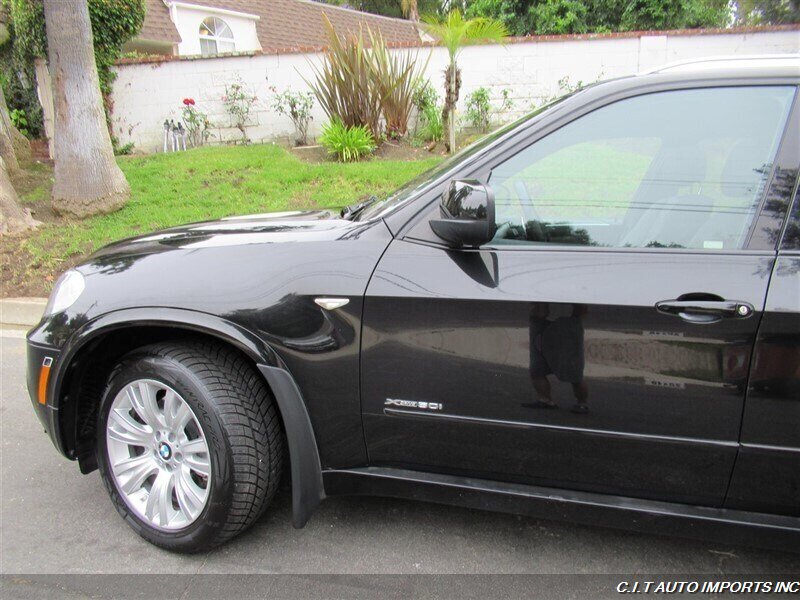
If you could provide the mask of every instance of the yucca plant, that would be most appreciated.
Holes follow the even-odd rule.
[[[445,100],[442,116],[448,135],[448,148],[450,152],[455,152],[455,123],[454,114],[460,87],[460,70],[457,64],[457,57],[464,46],[482,42],[502,42],[509,33],[505,25],[501,22],[494,19],[478,17],[480,18],[464,19],[459,9],[452,9],[444,19],[433,16],[424,17],[426,31],[443,46],[447,49],[449,57],[449,64],[445,72]]]
[[[380,33],[373,34],[370,30],[369,34],[372,75],[381,97],[381,111],[385,122],[386,134],[388,138],[400,138],[407,133],[409,120],[414,104],[414,96],[422,75],[427,66],[430,55],[420,69],[418,63],[419,53],[409,51],[390,53],[383,37]]]
[[[334,29],[327,17],[323,15],[329,43],[320,65],[311,64],[315,77],[314,81],[306,81],[314,93],[323,109],[331,121],[337,120],[348,127],[364,125],[368,128],[375,140],[380,137],[381,100],[381,91],[375,83],[372,58],[365,44],[363,31],[357,35],[339,36]]]
[[[376,147],[375,140],[370,130],[365,126],[348,126],[337,119],[333,119],[323,127],[319,141],[325,147],[329,154],[333,155],[343,162],[350,162],[357,161],[374,151]]]

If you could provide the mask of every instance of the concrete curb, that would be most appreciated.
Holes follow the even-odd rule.
[[[47,302],[47,298],[26,297],[28,298],[10,298],[0,299],[0,325],[32,327],[40,321]]]

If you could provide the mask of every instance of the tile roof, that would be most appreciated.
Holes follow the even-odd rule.
[[[146,0],[146,12],[143,27],[137,37],[144,40],[150,40],[171,43],[178,43],[182,41],[180,36],[176,28],[169,15],[169,10],[162,0]]]
[[[263,51],[284,51],[301,47],[316,47],[328,45],[323,17],[324,13],[340,34],[357,33],[360,27],[369,28],[374,31],[379,30],[389,44],[418,44],[421,40],[418,28],[411,21],[381,16],[307,0],[179,0],[183,3],[217,8],[258,15],[260,19],[256,23],[257,35]],[[148,11],[140,38],[174,41],[180,41],[177,31],[169,18],[168,10],[162,0],[146,0]]]

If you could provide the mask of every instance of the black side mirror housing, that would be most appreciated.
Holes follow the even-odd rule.
[[[431,220],[430,225],[435,234],[453,247],[478,247],[490,241],[495,235],[495,208],[493,191],[476,180],[452,180],[448,186],[442,197],[440,205],[440,219]]]

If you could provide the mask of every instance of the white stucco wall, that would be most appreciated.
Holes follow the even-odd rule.
[[[187,5],[177,2],[170,5],[171,17],[183,41],[178,44],[178,55],[183,56],[199,55],[201,53],[199,31],[201,23],[208,17],[218,17],[227,23],[233,33],[236,52],[250,52],[262,50],[257,36],[256,23],[258,16],[221,10],[202,6]]]
[[[466,48],[459,57],[462,73],[461,103],[476,87],[487,86],[498,98],[502,89],[509,89],[515,101],[515,116],[559,93],[559,80],[568,77],[571,83],[623,76],[670,62],[698,57],[737,54],[800,53],[800,33],[796,30],[775,31],[705,35],[647,35],[640,37],[601,37],[597,39],[563,39],[514,43],[503,46],[476,46]],[[302,76],[310,77],[309,61],[320,60],[316,54],[283,54],[216,58],[121,65],[117,67],[118,78],[114,85],[114,129],[122,143],[133,142],[139,151],[160,151],[164,119],[179,119],[183,98],[192,97],[215,125],[213,143],[238,139],[240,133],[232,127],[221,101],[226,84],[240,77],[258,97],[247,135],[254,141],[264,141],[293,135],[291,120],[276,114],[270,107],[271,85],[279,89],[308,90]],[[421,56],[431,55],[426,74],[435,86],[442,87],[447,52],[440,48],[419,50]],[[327,118],[317,105],[310,133],[315,136]]]

